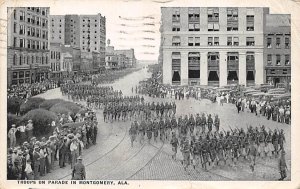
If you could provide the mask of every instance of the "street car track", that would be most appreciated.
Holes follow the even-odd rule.
[[[87,167],[98,161],[106,156],[115,150],[125,139],[127,135],[127,129],[122,139],[121,141],[120,139],[120,142],[110,150],[108,151],[104,154],[98,158],[91,162],[85,165]],[[71,173],[67,175],[58,179],[59,180],[61,180],[71,175]],[[95,149],[90,152],[97,150]]]
[[[220,177],[222,177],[228,180],[233,180],[230,178],[225,176],[219,175],[221,174],[214,173],[208,170],[205,172],[209,172],[211,174],[216,175]],[[168,156],[172,156],[172,155],[163,150],[162,149],[162,153],[166,154]],[[198,173],[201,173],[197,170],[194,170]],[[156,146],[152,145],[153,147],[158,148]]]
[[[142,170],[150,163],[151,163],[154,158],[161,152],[163,147],[165,143],[163,143],[159,148],[153,145],[154,144],[149,144],[152,146],[157,149],[159,150],[156,152],[156,153],[146,164],[133,174],[127,178],[126,179],[126,180],[130,180],[130,178],[131,178],[137,174]]]
[[[104,179],[109,176],[109,174],[117,168],[118,168],[123,165],[127,163],[132,159],[138,155],[145,146],[145,142],[142,147],[135,153],[128,158],[124,161],[120,163],[118,163],[118,164],[113,167],[115,168],[110,169],[110,171],[104,176],[103,177]]]

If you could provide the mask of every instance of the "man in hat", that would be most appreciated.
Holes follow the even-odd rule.
[[[34,173],[34,179],[37,180],[39,179],[39,174],[40,162],[40,158],[39,147],[37,146],[34,147],[33,158],[33,163],[34,171],[33,169]]]
[[[277,180],[284,180],[287,176],[287,172],[286,174],[287,170],[287,166],[285,158],[285,152],[286,151],[282,150],[281,157],[279,159],[279,169],[281,177],[281,178]]]
[[[27,137],[28,139],[32,138],[33,134],[33,129],[34,129],[33,125],[32,120],[28,120],[28,124],[26,126]]]
[[[82,163],[82,158],[80,155],[77,159],[77,163],[73,166],[72,176],[72,180],[85,180],[86,178],[85,166]]]
[[[8,132],[8,135],[7,135],[9,139],[10,143],[10,148],[14,148],[16,145],[16,133],[17,131],[16,126],[14,123]]]

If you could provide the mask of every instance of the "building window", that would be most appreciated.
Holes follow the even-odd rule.
[[[227,8],[227,31],[238,31],[238,8]]]
[[[20,21],[24,21],[25,19],[25,12],[24,11],[20,11]]]
[[[272,38],[267,38],[267,48],[272,48]]]
[[[219,23],[208,23],[208,31],[219,31]]]
[[[173,52],[172,55],[172,84],[180,84],[181,79],[180,75],[181,69],[181,57],[180,52]]]
[[[214,37],[214,46],[219,46],[219,37]]]
[[[286,66],[290,65],[290,56],[291,55],[287,54],[285,56],[285,64]]]
[[[192,37],[188,37],[188,46],[194,46],[194,38]]]
[[[232,38],[233,37],[227,37],[227,46],[232,46],[233,45]]]
[[[20,39],[19,42],[20,40],[20,48],[24,48],[25,46],[24,42],[25,44],[24,39]]]
[[[276,48],[280,48],[281,43],[281,39],[282,38],[278,37],[276,39]]]
[[[188,55],[188,78],[193,78],[191,79],[200,78],[200,53],[196,52],[190,52]]]
[[[16,20],[17,18],[17,14],[16,16],[17,12],[16,14],[16,9],[14,9],[13,14],[14,19]]]
[[[247,37],[246,40],[246,46],[255,46],[255,42],[254,37]]]
[[[172,46],[180,46],[181,45],[181,41],[179,36],[173,36],[172,39]]]
[[[268,54],[267,57],[267,63],[268,65],[272,65],[272,54]]]
[[[276,56],[276,65],[279,66],[281,65],[281,57],[278,53]]]
[[[195,37],[195,46],[200,46],[200,37]]]
[[[172,30],[173,31],[180,31],[180,23],[174,23],[173,21]]]
[[[290,38],[289,37],[285,37],[285,48],[288,49],[290,48]]]
[[[13,31],[15,34],[17,31],[17,23],[14,22],[14,26]]]
[[[180,9],[176,9],[178,8],[174,9],[173,8],[172,21],[175,22],[180,22]]]
[[[15,53],[13,56],[13,65],[17,65],[17,55]]]
[[[247,15],[246,18],[246,30],[249,31],[254,31],[254,14],[252,15]]]
[[[189,31],[200,31],[200,9],[198,8],[189,8],[188,20],[189,24],[188,23],[189,27]]]
[[[208,37],[208,46],[212,46],[213,44],[213,37]]]
[[[207,12],[208,10],[208,22],[219,22],[219,9],[217,8],[208,8]]]
[[[22,65],[23,56],[21,54],[19,57],[19,65]]]

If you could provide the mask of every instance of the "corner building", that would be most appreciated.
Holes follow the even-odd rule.
[[[7,38],[7,84],[10,85],[39,82],[49,78],[50,69],[49,52],[48,30],[49,8],[47,7],[8,7]]]
[[[265,82],[264,69],[264,25],[266,17],[269,12],[269,8],[253,7],[251,8],[241,7],[161,7],[161,44],[160,56],[162,57],[163,79],[163,84],[180,85],[198,85],[225,86],[231,84],[252,85],[257,84],[261,84]]]

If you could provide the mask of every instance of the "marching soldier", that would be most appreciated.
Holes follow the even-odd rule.
[[[85,180],[86,178],[85,166],[82,163],[82,158],[80,155],[77,159],[77,163],[74,165],[72,173],[72,180]]]
[[[212,130],[213,119],[212,118],[210,113],[208,116],[207,122],[208,126],[208,131],[211,132]]]
[[[203,113],[201,118],[201,122],[202,132],[204,133],[205,132],[205,128],[207,121],[204,113]]]
[[[152,128],[153,124],[152,121],[148,120],[146,126],[147,124],[147,132],[148,144],[149,144],[152,137]]]
[[[172,132],[172,138],[170,142],[170,143],[172,146],[173,155],[172,153],[172,159],[176,160],[176,157],[178,145],[179,143],[177,138],[175,132]]]
[[[185,136],[184,139],[182,147],[182,154],[184,159],[183,160],[184,170],[187,171],[187,169],[190,164],[190,147],[189,142]]]
[[[159,124],[160,134],[160,140],[163,141],[164,141],[165,133],[165,124],[161,116],[160,118]]]
[[[197,136],[200,131],[201,123],[201,116],[200,118],[199,113],[197,113],[196,118],[196,134]]]
[[[129,131],[129,134],[131,138],[131,147],[133,147],[133,142],[135,141],[137,133],[138,124],[136,120],[135,119],[134,124],[133,122]]]
[[[215,128],[217,132],[219,131],[220,121],[219,117],[218,116],[217,114],[215,117],[215,121],[214,122]]]

